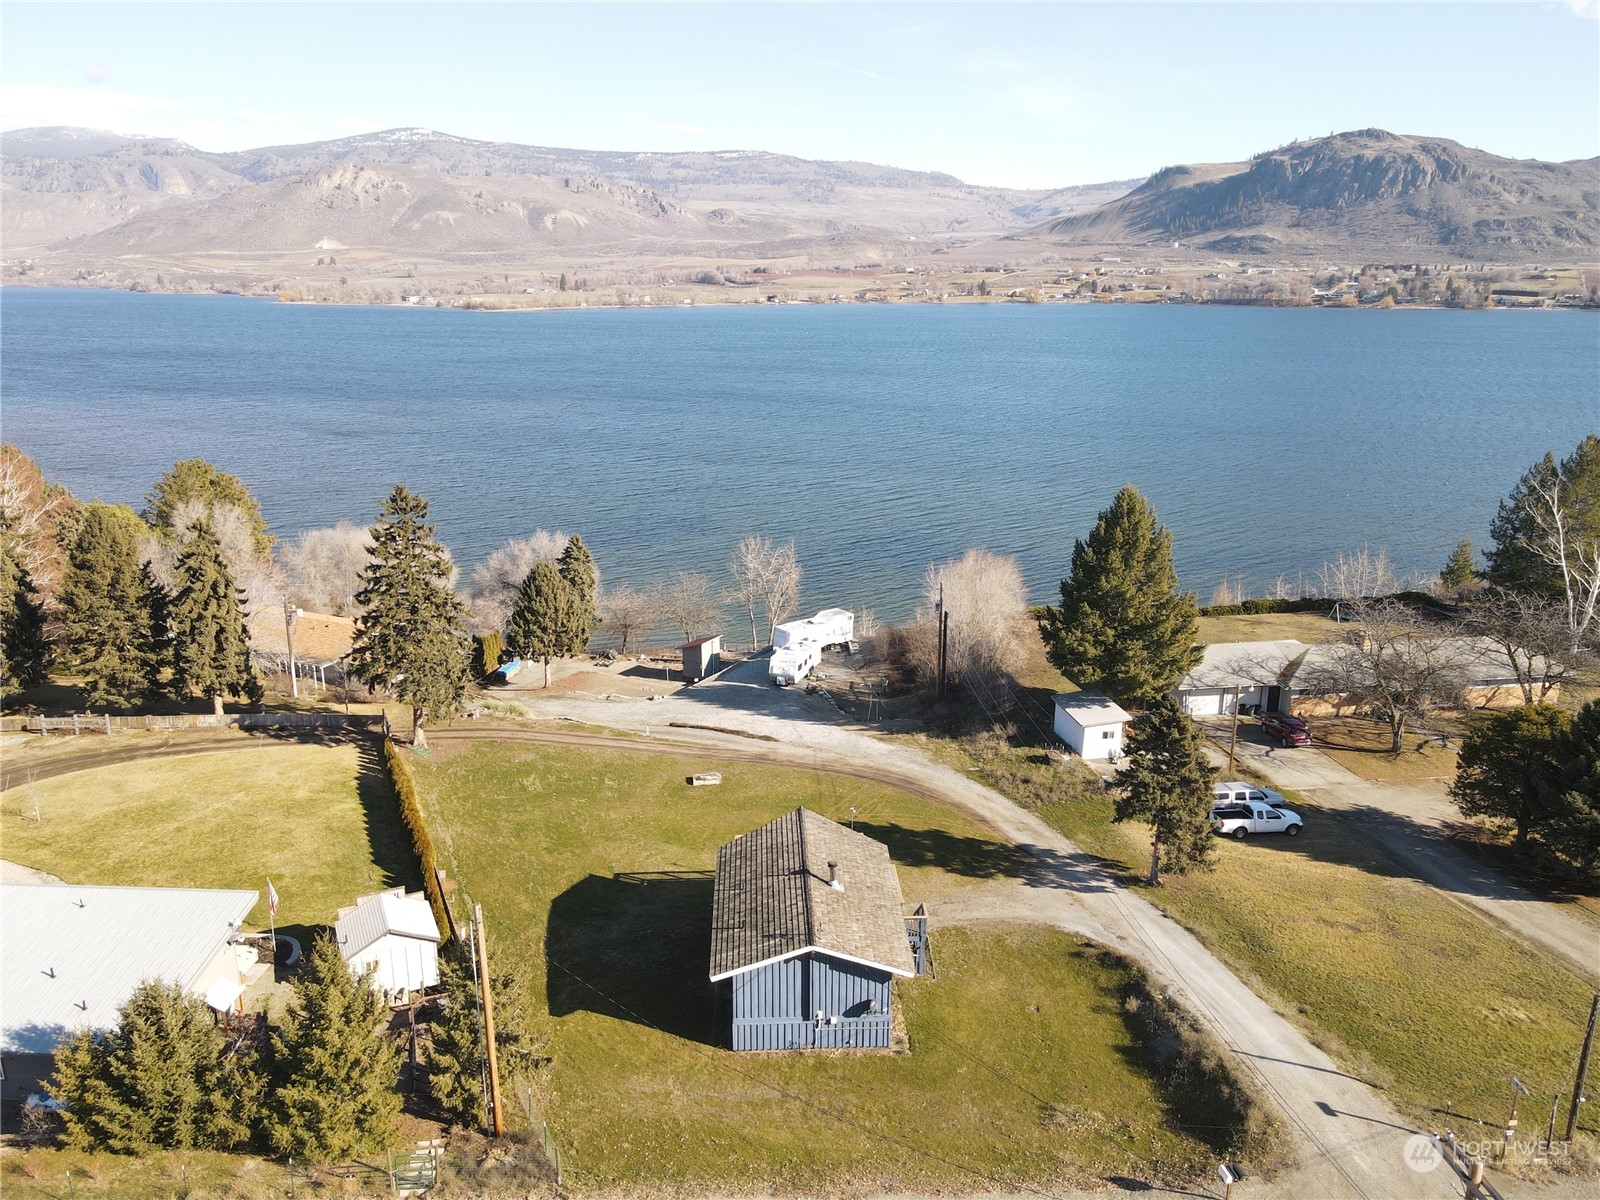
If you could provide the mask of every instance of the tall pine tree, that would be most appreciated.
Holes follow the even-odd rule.
[[[429,1090],[435,1101],[462,1126],[480,1124],[486,1116],[483,1089],[484,1031],[480,1000],[467,947],[459,945],[443,950],[439,957],[440,979],[449,999],[441,1018],[433,1023],[429,1070]],[[515,968],[507,968],[508,957],[499,955],[491,980],[495,1019],[495,1039],[499,1069],[509,1087],[544,1063],[543,1043],[531,1023],[525,998],[527,990]]]
[[[264,1084],[253,1053],[227,1045],[206,1002],[174,984],[145,982],[121,1008],[117,1028],[103,1034],[82,1029],[57,1049],[50,1093],[63,1104],[64,1140],[72,1149],[140,1153],[156,1149],[230,1149],[247,1141],[260,1108]]]
[[[1179,592],[1171,554],[1171,533],[1159,524],[1154,511],[1135,488],[1126,485],[1098,518],[1087,540],[1075,541],[1070,576],[1061,582],[1061,606],[1046,609],[1039,625],[1051,664],[1082,687],[1103,689],[1117,698],[1138,704],[1149,703],[1170,690],[1202,657],[1197,645],[1198,609],[1193,594]]]
[[[544,669],[544,685],[548,688],[550,658],[574,653],[581,648],[576,642],[582,627],[579,611],[581,596],[571,587],[554,564],[538,563],[528,573],[516,598],[508,624],[507,639],[511,651],[519,657],[542,659]]]
[[[348,968],[332,935],[318,936],[295,982],[293,998],[282,1024],[272,1033],[273,1056],[278,1072],[265,1123],[268,1139],[277,1152],[315,1163],[343,1162],[356,1154],[386,1150],[395,1140],[401,1100],[396,1088],[400,1062],[399,1047],[385,1036],[382,1026],[388,1012],[381,998]]]
[[[122,506],[89,504],[69,556],[60,594],[63,658],[81,677],[85,699],[90,706],[129,706],[158,691],[166,630],[159,622],[164,598],[142,560],[140,542],[149,532],[136,515]]]
[[[13,552],[10,538],[0,534],[0,699],[43,682],[46,677],[50,649],[45,632],[44,610],[30,573]]]
[[[243,599],[223,558],[222,547],[208,523],[202,519],[188,526],[187,540],[177,562],[178,591],[172,598],[167,612],[173,659],[173,690],[179,695],[196,695],[211,699],[215,715],[222,715],[225,694],[258,700],[263,691],[250,660]]]
[[[471,662],[471,638],[465,626],[465,607],[450,587],[451,567],[446,549],[435,539],[433,526],[427,524],[428,502],[398,484],[383,505],[378,522],[371,529],[372,545],[356,602],[360,609],[350,661],[353,675],[369,687],[388,690],[412,709],[414,746],[425,746],[424,720],[448,719],[460,709]]]
[[[146,499],[145,519],[159,531],[172,531],[177,510],[187,501],[198,501],[206,505],[230,505],[239,507],[246,516],[257,553],[264,555],[270,552],[274,541],[258,502],[241,479],[218,469],[203,459],[180,460],[157,481]]]
[[[1132,723],[1126,743],[1127,763],[1118,776],[1123,789],[1115,803],[1114,821],[1137,819],[1149,822],[1152,832],[1152,856],[1148,882],[1158,884],[1163,870],[1180,874],[1211,865],[1213,838],[1210,810],[1212,802],[1211,784],[1217,773],[1207,759],[1202,736],[1174,699],[1163,695]]]
[[[573,593],[573,606],[570,618],[573,647],[570,653],[580,653],[588,647],[598,620],[598,569],[588,549],[579,535],[573,534],[558,559],[558,571]]]

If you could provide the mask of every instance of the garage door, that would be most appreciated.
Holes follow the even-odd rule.
[[[1182,693],[1180,699],[1185,712],[1193,716],[1220,716],[1224,710],[1225,699],[1231,701],[1231,692],[1217,691],[1191,691]]]

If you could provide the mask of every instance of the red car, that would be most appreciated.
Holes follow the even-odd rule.
[[[1268,735],[1276,739],[1285,747],[1311,745],[1313,738],[1308,724],[1299,718],[1281,713],[1269,713],[1263,715],[1261,719],[1262,726]]]

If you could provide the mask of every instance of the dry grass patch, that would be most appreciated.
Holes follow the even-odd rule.
[[[1444,747],[1436,735],[1408,731],[1404,736],[1402,750],[1397,754],[1392,751],[1392,733],[1387,723],[1360,717],[1321,717],[1312,722],[1317,748],[1347,769],[1365,779],[1381,782],[1412,783],[1454,778],[1457,761],[1457,749]],[[1459,746],[1459,737],[1451,737],[1451,747]]]
[[[1199,620],[1198,640],[1203,644],[1260,641],[1294,640],[1310,644],[1334,641],[1341,636],[1342,626],[1323,613],[1266,613],[1219,616],[1202,616]]]

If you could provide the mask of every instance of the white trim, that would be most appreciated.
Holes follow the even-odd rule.
[[[860,958],[821,946],[811,945],[722,973],[710,975],[710,982],[718,982],[733,976],[780,962],[805,954],[815,952],[834,958],[883,971],[906,978],[914,977],[915,972]]]

